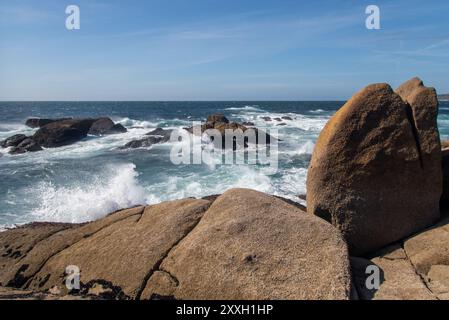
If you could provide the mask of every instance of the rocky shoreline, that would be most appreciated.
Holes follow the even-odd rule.
[[[284,199],[248,189],[231,189],[222,194],[198,199],[190,198],[131,208],[112,213],[99,220],[83,224],[33,223],[0,233],[0,299],[327,299],[334,300],[409,299],[436,300],[449,298],[449,143],[440,139],[437,126],[438,100],[435,90],[424,86],[420,79],[414,78],[394,90],[387,84],[372,84],[356,94],[334,115],[320,134],[312,156],[307,179],[307,208]],[[71,291],[65,286],[66,266],[79,266],[81,287]],[[223,128],[245,126],[231,123],[224,117],[216,115],[205,122],[204,128]],[[163,141],[170,133],[158,129],[135,146]],[[65,128],[73,126],[73,120],[41,124],[43,128],[63,122]],[[378,270],[378,283],[371,281]],[[44,141],[33,137],[40,146]]]

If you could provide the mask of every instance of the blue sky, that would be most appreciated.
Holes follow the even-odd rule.
[[[449,93],[449,0],[422,1],[412,0],[385,1],[341,0],[337,1],[265,0],[149,0],[97,0],[0,0],[0,100],[323,100],[346,99],[368,83],[387,82],[395,87],[409,78],[418,76],[441,93]],[[365,7],[371,4],[379,5],[381,12],[381,30],[369,30],[365,28]],[[81,12],[81,29],[69,31],[65,27],[65,7],[72,4],[78,5]]]

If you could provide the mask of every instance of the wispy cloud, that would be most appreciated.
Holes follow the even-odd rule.
[[[46,20],[50,18],[51,14],[47,11],[42,10],[38,7],[11,5],[0,5],[0,23],[11,25],[24,24],[32,24]]]

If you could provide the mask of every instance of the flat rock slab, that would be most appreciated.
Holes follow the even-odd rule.
[[[133,215],[114,223],[79,241],[50,258],[40,270],[33,276],[28,288],[38,290],[57,289],[65,294],[66,289],[64,285],[66,267],[70,265],[78,266],[80,270],[81,281],[88,290],[96,284],[105,284],[115,292],[118,298],[138,298],[147,278],[164,258],[169,250],[189,232],[198,222],[210,203],[204,200],[184,199],[146,207],[142,215]]]
[[[8,286],[17,287],[22,287],[26,286],[28,281],[38,272],[49,259],[61,251],[69,247],[79,241],[90,236],[104,228],[114,223],[125,219],[131,216],[140,216],[144,209],[143,205],[111,214],[104,218],[93,222],[77,226],[71,226],[71,228],[60,228],[54,229],[55,232],[50,233],[44,238],[34,242],[26,254],[22,258],[11,263],[8,267],[4,269],[0,276],[0,281]],[[21,231],[26,234],[28,229],[25,228]]]
[[[362,258],[351,257],[351,264],[353,272],[354,282],[358,295],[359,299],[366,300],[435,300],[436,296],[428,289],[425,283],[417,273],[408,259],[404,250],[399,246],[394,246],[387,249],[378,256],[370,260]],[[376,275],[371,267],[378,267],[379,283],[379,288],[373,288],[373,275]]]
[[[159,298],[192,299],[349,299],[350,289],[350,277],[346,245],[337,229],[319,218],[312,216],[281,200],[256,191],[245,189],[232,189],[217,198],[198,224],[168,255],[159,268],[150,278],[142,295],[144,299]]]
[[[415,267],[418,273],[427,281],[429,288],[437,294],[440,299],[449,299],[449,219],[448,217],[435,226],[405,241],[404,247],[411,262]]]
[[[11,279],[4,278],[8,270],[12,270],[17,263],[19,261],[31,251],[35,245],[41,241],[62,230],[73,227],[69,224],[51,223],[34,223],[26,225],[0,233],[0,285],[6,285]]]

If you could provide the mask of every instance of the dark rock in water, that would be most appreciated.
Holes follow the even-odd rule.
[[[294,120],[290,117],[288,116],[287,116],[280,117],[284,120]]]
[[[71,119],[69,120],[64,120],[50,123],[42,127],[33,135],[33,139],[40,145],[44,147],[49,148],[58,147],[71,144],[76,142],[86,137],[92,125],[98,119]]]
[[[264,119],[262,120],[268,121],[272,121],[271,117],[265,116],[260,118]]]
[[[0,142],[0,146],[3,148],[11,147],[12,146],[16,146],[20,143],[27,138],[27,136],[23,134],[16,134]]]
[[[129,142],[119,149],[138,148],[142,148],[149,147],[154,144],[161,143],[162,143],[164,139],[161,137],[153,136],[149,136],[149,137],[137,140],[134,140]]]
[[[20,143],[16,146],[11,149],[9,153],[12,154],[19,154],[27,152],[32,152],[41,151],[42,147],[31,138],[26,138]]]
[[[242,125],[247,126],[254,126],[256,125],[252,122],[246,121],[242,123]]]
[[[171,135],[173,131],[173,129],[168,129],[158,128],[148,133],[145,135],[152,136],[160,136],[164,138],[164,141],[162,142],[166,142],[170,140]]]
[[[88,134],[95,135],[105,135],[112,134],[123,133],[127,132],[127,129],[120,124],[114,124],[114,123],[110,118],[104,117],[105,118],[100,118],[93,123],[89,130]]]
[[[248,128],[245,124],[255,125],[251,122],[245,122],[242,124],[235,122],[229,122],[224,116],[220,115],[213,115],[208,117],[208,121],[202,124],[198,130],[201,134],[208,133],[211,139],[214,143],[216,147],[220,147],[220,141],[215,141],[215,139],[213,131],[207,131],[212,129],[216,130],[220,133],[221,137],[221,146],[224,150],[230,145],[226,145],[226,141],[233,141],[232,147],[235,151],[237,149],[237,145],[242,146],[245,148],[248,146],[249,138],[248,130],[252,130],[255,135],[255,140],[256,144],[262,143],[258,139],[264,135],[265,135],[265,143],[270,144],[275,138],[270,136],[269,134],[265,133],[257,128]],[[237,139],[239,130],[245,134],[243,138],[243,145],[241,139]],[[194,127],[187,127],[183,130],[185,130],[192,134],[194,133]],[[227,121],[217,121],[213,122],[212,120],[223,119],[223,116]]]
[[[206,122],[211,123],[229,123],[229,120],[222,114],[216,113],[218,114],[215,114],[208,116]]]
[[[134,140],[129,142],[125,145],[119,148],[121,149],[136,148],[142,148],[149,147],[154,144],[163,143],[167,142],[170,140],[171,134],[173,130],[171,129],[166,129],[159,128],[147,133],[145,138]]]
[[[279,122],[283,121],[282,120],[282,119],[278,117],[272,119]]]
[[[281,123],[277,124],[277,126],[285,126],[288,124],[284,123]]]
[[[30,118],[26,120],[25,125],[32,128],[39,128],[46,125],[51,123],[60,121],[72,119],[70,118],[51,119],[32,118]]]
[[[435,89],[425,87],[420,79],[412,79],[394,91],[388,84],[376,84],[366,87],[351,98],[328,122],[319,137],[314,150],[307,176],[307,205],[309,213],[317,215],[331,222],[339,229],[347,240],[350,252],[355,255],[368,253],[418,232],[431,225],[440,217],[439,202],[442,192],[441,149],[437,125],[438,104]]]

